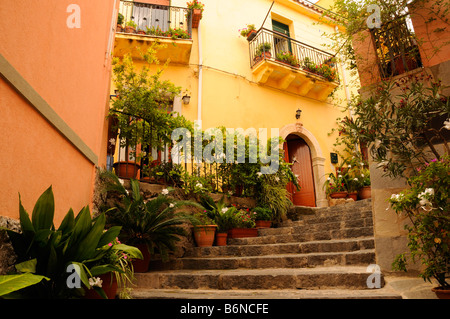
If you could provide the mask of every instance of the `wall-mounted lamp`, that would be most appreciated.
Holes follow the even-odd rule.
[[[188,95],[184,95],[182,98],[183,103],[185,104],[189,104],[190,102],[190,96]]]
[[[297,120],[300,119],[302,111],[303,110],[297,109],[296,114],[295,116]]]

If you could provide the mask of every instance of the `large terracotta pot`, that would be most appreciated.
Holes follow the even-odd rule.
[[[364,186],[359,190],[358,195],[360,199],[366,199],[371,198],[371,187],[369,186]]]
[[[357,201],[358,193],[356,192],[350,192],[352,193],[348,193],[347,196],[349,198],[354,199],[352,200]]]
[[[213,246],[217,225],[200,225],[193,228],[195,241],[198,247],[208,247]]]
[[[253,237],[257,237],[258,235],[258,229],[254,228],[233,228],[228,231],[228,238],[238,238]]]
[[[140,273],[147,272],[149,267],[150,259],[150,254],[148,250],[148,248],[146,244],[138,244],[134,246],[137,247],[141,252],[143,256],[143,259],[133,259],[132,263],[133,265],[134,272]]]
[[[118,288],[117,281],[115,275],[111,272],[97,276],[102,280],[102,288],[106,295],[108,299],[115,299],[115,298],[117,291],[117,286]],[[85,288],[85,294],[84,298],[87,299],[103,299],[103,297],[94,289],[89,289]]]

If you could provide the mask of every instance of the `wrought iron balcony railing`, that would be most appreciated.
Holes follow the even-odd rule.
[[[123,19],[118,24],[123,28],[117,32],[132,33],[140,33],[155,36],[190,39],[192,32],[192,14],[190,9],[182,7],[168,6],[129,1],[121,0],[119,11],[119,19]]]
[[[261,28],[253,39],[249,41],[250,59],[250,63],[252,68],[263,60],[269,60],[284,63],[290,67],[309,72],[320,76],[331,82],[339,82],[336,64],[334,55],[286,36],[282,34],[265,28]]]

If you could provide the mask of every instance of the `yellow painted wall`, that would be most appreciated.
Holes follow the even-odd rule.
[[[347,96],[343,87],[344,78],[340,67],[341,84],[332,98],[322,102],[258,84],[254,79],[250,65],[249,44],[246,39],[240,36],[239,30],[252,23],[259,29],[273,1],[266,0],[248,0],[244,1],[232,0],[210,0],[205,3],[205,8],[199,29],[193,29],[193,43],[189,65],[171,65],[164,73],[162,77],[190,91],[191,99],[190,104],[182,106],[182,114],[192,121],[198,118],[197,108],[199,99],[198,92],[199,58],[199,36],[201,41],[202,65],[202,106],[201,116],[203,129],[219,126],[234,128],[268,128],[281,128],[289,124],[296,123],[295,112],[299,107],[302,111],[302,116],[300,121],[307,130],[312,133],[319,143],[323,155],[326,159],[325,166],[326,173],[333,171],[329,156],[337,135],[328,136],[338,117],[345,116],[336,104],[345,105]],[[264,25],[268,29],[272,29],[271,22],[272,17],[290,23],[291,37],[320,49],[325,50],[322,44],[331,41],[323,36],[323,32],[334,32],[333,26],[313,25],[315,21],[311,16],[304,16],[304,8],[297,5],[299,11],[293,10],[292,6],[283,6],[284,1],[276,1]],[[170,3],[175,6],[185,6],[185,1],[174,0]],[[356,85],[348,91],[356,90]],[[346,73],[347,82],[350,74]]]

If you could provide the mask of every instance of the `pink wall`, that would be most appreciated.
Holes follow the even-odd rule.
[[[104,166],[106,155],[106,138],[107,134],[105,117],[108,106],[110,78],[110,59],[106,56],[115,0],[109,0],[52,0],[14,0],[3,6],[0,12],[0,33],[2,37],[0,44],[0,52],[10,63],[99,158],[99,165]],[[83,206],[91,203],[92,199],[94,172],[94,165],[63,137],[2,79],[0,85],[0,148],[3,162],[0,166],[0,215],[18,218],[18,191],[30,213],[37,198],[49,185],[53,185],[57,212],[56,221],[60,221],[70,206],[77,211]],[[65,12],[70,4],[77,4],[80,8],[81,28],[68,28],[66,21],[73,12]]]

